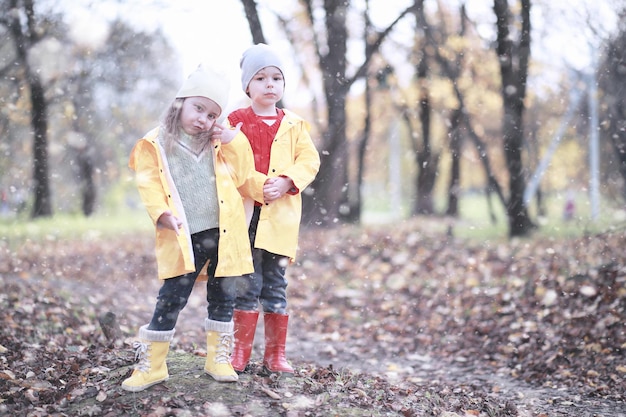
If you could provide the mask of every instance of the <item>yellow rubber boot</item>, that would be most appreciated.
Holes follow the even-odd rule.
[[[174,335],[175,330],[167,331],[160,331],[148,330],[146,325],[139,328],[139,337],[140,341],[134,343],[133,347],[137,350],[135,356],[138,362],[133,373],[130,377],[123,381],[122,388],[127,391],[136,392],[141,391],[151,386],[167,380],[169,377],[166,361],[166,357],[169,350],[170,343]]]
[[[234,325],[233,321],[227,322],[222,322],[206,319],[205,322],[205,327],[207,339],[207,356],[204,371],[216,380],[222,382],[237,382],[238,376],[230,362],[233,345],[233,335]]]

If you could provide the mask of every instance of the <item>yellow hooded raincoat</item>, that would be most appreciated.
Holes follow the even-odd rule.
[[[164,150],[158,141],[159,128],[155,128],[137,142],[130,155],[129,167],[135,171],[139,194],[156,228],[156,256],[159,280],[180,276],[195,270],[193,250],[187,222],[181,201],[170,174]],[[245,214],[241,196],[236,188],[242,185],[248,176],[254,173],[254,161],[249,143],[243,134],[239,134],[228,145],[214,144],[214,161],[219,208],[219,220],[220,236],[216,277],[237,276],[253,272],[253,268]],[[161,214],[169,210],[183,222],[183,228],[178,236],[173,230],[157,226],[157,221]],[[229,148],[229,161],[226,161],[222,152],[224,148]]]
[[[266,250],[273,253],[289,257],[293,262],[296,256],[302,209],[301,191],[305,189],[316,177],[320,166],[320,159],[319,154],[309,134],[310,126],[304,119],[290,111],[284,109],[285,114],[272,144],[268,176],[256,171],[254,175],[248,179],[240,190],[243,194],[263,203],[263,185],[269,177],[288,176],[294,183],[296,190],[269,204],[263,204],[260,214],[254,247]],[[236,159],[236,155],[230,150],[225,150],[225,154],[229,161]],[[246,210],[251,207],[246,200]]]

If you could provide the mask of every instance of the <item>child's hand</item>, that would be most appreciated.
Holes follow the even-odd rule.
[[[291,179],[286,177],[276,177],[272,178],[269,178],[264,184],[263,190],[264,202],[269,203],[278,199],[288,192],[293,186],[293,183]]]
[[[230,143],[239,132],[243,123],[239,122],[234,128],[228,128],[220,124],[215,123],[212,129],[211,139],[216,140],[220,140],[221,144],[226,144]]]
[[[171,230],[174,230],[177,235],[179,235],[179,231],[182,227],[182,221],[171,213],[172,212],[168,210],[161,214],[156,224]]]

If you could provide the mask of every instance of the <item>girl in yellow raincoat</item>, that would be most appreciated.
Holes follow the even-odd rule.
[[[179,314],[186,304],[199,274],[206,266],[207,278],[207,317],[204,322],[207,340],[206,372],[218,381],[237,381],[238,377],[230,363],[230,355],[232,351],[234,294],[232,287],[236,278],[253,270],[244,207],[238,188],[254,169],[252,152],[248,142],[238,129],[224,129],[217,121],[227,103],[229,91],[228,79],[222,74],[201,66],[186,79],[166,113],[160,126],[152,130],[139,140],[131,152],[129,166],[135,171],[139,194],[156,228],[156,256],[159,279],[163,280],[151,321],[139,329],[139,341],[135,345],[139,362],[132,375],[121,384],[123,389],[135,392],[169,379],[166,358]],[[222,148],[229,148],[230,160],[226,162]]]

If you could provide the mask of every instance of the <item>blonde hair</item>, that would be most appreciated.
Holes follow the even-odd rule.
[[[171,151],[173,145],[176,141],[180,134],[182,127],[180,120],[180,115],[182,111],[183,103],[186,98],[175,98],[163,114],[161,123],[162,127],[161,131],[162,143],[167,153]],[[200,147],[204,147],[211,140],[211,131],[202,132],[194,136]]]

